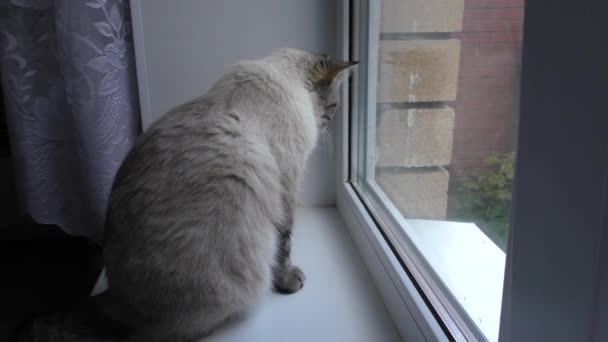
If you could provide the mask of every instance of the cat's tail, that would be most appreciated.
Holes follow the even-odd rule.
[[[18,328],[14,332],[12,338],[8,341],[15,342],[102,342],[119,341],[125,338],[129,332],[127,328],[107,315],[108,307],[115,306],[114,297],[107,291],[95,296],[89,297],[76,305],[69,308],[55,311],[37,316],[27,320]]]

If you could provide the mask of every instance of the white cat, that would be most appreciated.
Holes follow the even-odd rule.
[[[295,207],[295,191],[307,157],[316,144],[319,133],[332,118],[338,105],[340,79],[353,64],[294,49],[282,49],[261,60],[242,62],[224,75],[207,94],[172,110],[157,121],[140,137],[120,168],[114,183],[108,211],[104,244],[104,258],[109,289],[92,300],[109,321],[127,329],[123,332],[131,341],[193,341],[210,333],[225,321],[246,311],[262,298],[265,291],[271,288],[282,293],[294,293],[303,287],[305,275],[290,259],[291,234]],[[63,337],[51,341],[72,341]]]

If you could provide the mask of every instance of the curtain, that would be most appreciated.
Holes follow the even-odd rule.
[[[21,209],[39,223],[58,225],[71,234],[85,236],[97,242],[102,239],[106,208],[115,172],[134,141],[139,129],[139,111],[128,1],[121,0],[0,0],[0,73],[5,103],[18,200]]]

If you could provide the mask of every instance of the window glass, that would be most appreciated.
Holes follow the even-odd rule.
[[[411,266],[442,317],[446,316],[467,335],[481,336],[492,341],[497,340],[514,171],[518,116],[524,0],[378,0],[361,3],[357,40],[362,65],[360,69],[353,113],[356,123],[353,157],[356,161],[353,182],[405,259],[414,261]]]

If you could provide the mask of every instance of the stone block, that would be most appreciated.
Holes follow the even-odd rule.
[[[409,33],[422,32],[458,32],[462,30],[464,6],[464,0],[382,0],[382,23],[381,28],[382,32],[405,32]]]
[[[455,114],[452,108],[446,106],[441,108],[423,109],[390,109],[378,114],[378,126],[376,135],[378,156],[377,161],[377,167],[396,167],[400,166],[409,167],[442,166],[450,164],[452,154],[452,150]]]
[[[449,39],[445,40],[403,40],[389,41],[380,41],[378,83],[377,102],[420,102],[443,101],[454,101],[457,95],[458,77],[460,54],[460,41],[456,39]]]
[[[447,210],[447,206],[449,175],[447,171],[440,166],[435,168],[389,168],[385,169],[381,168],[376,170],[376,181],[378,184],[404,217],[414,219],[422,219],[445,220]]]

